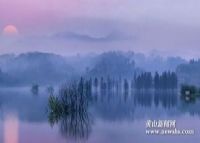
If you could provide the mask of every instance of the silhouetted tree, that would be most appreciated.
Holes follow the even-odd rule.
[[[35,85],[32,85],[31,91],[33,95],[38,95],[39,93],[39,85],[37,84],[33,84]]]
[[[94,80],[94,85],[96,92],[98,88],[98,79],[97,76]]]
[[[129,84],[127,80],[128,79],[124,79],[124,90],[127,91],[129,90]]]

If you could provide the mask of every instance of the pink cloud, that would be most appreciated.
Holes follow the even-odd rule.
[[[10,0],[1,0],[0,3],[0,13],[1,25],[14,24],[18,26],[24,27],[27,26],[32,28],[36,25],[51,25],[51,24],[59,19],[63,19],[67,17],[71,17],[72,16],[77,14],[75,13],[79,10],[77,1],[75,0],[69,0],[63,1],[65,0],[59,0],[59,4],[57,0],[14,0],[16,1]]]
[[[72,17],[103,17],[110,16],[112,17],[114,13],[118,14],[124,10],[122,8],[126,6],[127,2],[115,0],[109,0],[111,1],[103,0],[58,0],[24,0],[1,0],[0,3],[0,18],[3,22],[4,23],[12,23],[16,24],[33,23],[37,20],[37,23],[44,22],[48,21],[47,22],[51,21],[54,17],[62,19]]]

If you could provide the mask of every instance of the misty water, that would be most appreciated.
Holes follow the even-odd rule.
[[[187,103],[181,100],[179,96],[179,92],[175,90],[173,92],[167,90],[160,92],[147,91],[141,92],[115,93],[92,93],[92,101],[89,105],[88,109],[83,113],[79,114],[73,114],[63,118],[55,124],[53,125],[49,122],[47,110],[49,93],[48,95],[46,88],[40,88],[39,95],[33,95],[30,90],[30,88],[5,88],[0,90],[0,142],[3,143],[73,143],[77,142],[96,143],[147,143],[151,142],[158,143],[165,143],[174,142],[187,143],[189,142],[198,143],[200,139],[199,133],[200,131],[200,101],[197,100],[191,103]],[[146,129],[146,121],[150,119],[154,120],[176,120],[177,128],[182,129],[195,129],[195,135],[147,135],[145,131]]]

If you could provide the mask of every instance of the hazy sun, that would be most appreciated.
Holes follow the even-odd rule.
[[[12,35],[10,36],[14,35],[18,35],[18,33],[19,33],[17,28],[15,27],[17,26],[12,25],[8,25],[4,27],[6,28],[3,29],[3,34],[6,35]]]

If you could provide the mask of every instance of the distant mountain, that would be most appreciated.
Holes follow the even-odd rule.
[[[12,56],[3,62],[2,58],[3,59],[5,59],[5,56],[0,57],[0,66],[3,72],[7,74],[13,82],[13,84],[16,84],[21,85],[34,83],[43,84],[50,84],[60,82],[62,82],[75,74],[74,70],[71,66],[67,64],[65,58],[62,57],[58,55],[46,53],[32,52],[34,53],[19,54],[21,55],[16,56]],[[11,84],[9,81],[8,82]]]
[[[70,40],[82,41],[93,42],[107,42],[119,40],[125,40],[130,39],[130,36],[126,35],[123,34],[125,33],[120,32],[113,32],[103,36],[96,36],[89,34],[85,34],[69,32],[61,32],[54,34],[51,38],[55,39],[55,38],[59,40],[67,40],[65,39]]]

